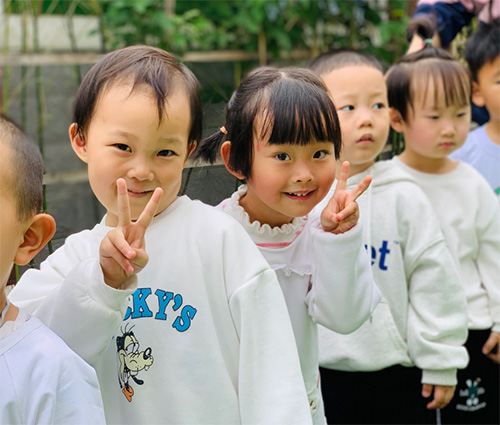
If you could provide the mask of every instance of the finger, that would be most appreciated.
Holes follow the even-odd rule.
[[[125,238],[122,232],[117,229],[117,232],[113,231],[109,232],[107,236],[110,244],[106,246],[106,250],[103,247],[103,254],[105,255],[109,254],[106,251],[109,247],[112,247],[120,252],[124,257],[128,259],[132,259],[136,256],[136,252],[130,245]]]
[[[127,185],[124,179],[120,178],[116,181],[117,191],[117,197],[118,227],[122,227],[128,225],[131,219],[130,216],[130,209],[128,196],[127,189]]]
[[[433,385],[427,384],[423,384],[422,387],[422,397],[427,398],[431,396],[432,394],[433,389]]]
[[[122,252],[117,249],[115,245],[111,245],[106,251],[106,253],[101,253],[101,257],[108,260],[113,259],[126,273],[130,274],[134,272],[134,268],[129,260],[123,256]]]
[[[490,354],[491,352],[499,342],[498,333],[493,332],[491,333],[490,333],[489,337],[485,343],[482,348],[482,353],[486,355]]]
[[[158,206],[161,200],[163,192],[158,186],[153,193],[153,194],[145,208],[136,222],[138,224],[145,230],[149,225],[156,212]]]
[[[335,191],[335,193],[338,191],[342,191],[346,189],[348,175],[349,169],[349,162],[345,160],[342,164],[338,179],[337,184]]]
[[[355,201],[359,196],[365,192],[370,185],[372,180],[371,176],[368,175],[364,177],[364,178],[350,193],[351,200]]]
[[[358,212],[359,210],[358,206],[356,202],[350,202],[345,208],[338,213],[336,215],[337,220],[340,221],[344,221],[350,217]],[[353,218],[356,219],[356,217]]]

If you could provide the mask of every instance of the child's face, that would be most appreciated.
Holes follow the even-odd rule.
[[[340,160],[350,162],[350,176],[363,171],[374,163],[376,158],[385,146],[390,128],[386,84],[382,73],[377,69],[367,66],[353,65],[334,70],[322,76],[333,98],[337,110],[341,125],[343,143]]]
[[[334,144],[330,143],[313,142],[305,146],[287,144],[283,145],[268,144],[267,142],[254,142],[254,154],[250,178],[247,180],[248,190],[246,196],[239,201],[249,215],[252,221],[256,220],[273,227],[292,222],[293,218],[307,215],[327,194],[334,180],[335,172]]]
[[[10,173],[12,173],[9,148],[4,143],[0,142],[0,294],[3,294],[3,290],[9,277],[12,266],[20,244],[23,241],[26,224],[20,221],[17,214],[17,203],[14,194],[8,184]]]
[[[160,213],[175,200],[181,184],[183,168],[189,154],[188,141],[191,114],[188,96],[182,90],[169,96],[162,122],[158,124],[158,112],[155,100],[149,88],[139,88],[131,92],[131,84],[115,85],[102,94],[97,104],[84,142],[78,143],[78,136],[70,129],[73,147],[81,159],[88,163],[89,180],[94,193],[107,210],[106,225],[117,226],[117,195],[116,180],[123,177],[127,184],[132,220],[137,219],[150,199],[155,188],[160,186],[163,190],[163,196],[156,213]]]
[[[492,62],[486,62],[480,69],[477,76],[478,82],[474,84],[475,88],[474,93],[475,97],[478,93],[481,98],[483,104],[484,104],[490,115],[490,119],[500,123],[500,55]]]
[[[439,96],[438,105],[434,100],[434,84],[430,81],[425,101],[423,90],[415,90],[416,94],[413,110],[409,108],[407,119],[403,126],[403,130],[405,142],[405,151],[409,151],[422,158],[429,159],[445,159],[449,154],[463,145],[468,133],[471,119],[470,104],[464,105],[453,105],[447,106],[444,102],[444,96]]]

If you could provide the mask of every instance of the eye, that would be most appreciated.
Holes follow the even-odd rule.
[[[354,110],[354,106],[350,105],[347,105],[339,109],[341,111],[350,111]]]
[[[430,115],[426,117],[430,119],[432,120],[436,120],[440,118],[439,117],[438,115]]]
[[[114,146],[120,150],[124,151],[131,152],[131,148],[127,145],[119,143],[117,143],[112,146]]]
[[[467,115],[467,113],[463,111],[458,113],[457,112],[457,117],[460,118],[461,118]]]
[[[328,154],[328,152],[323,150],[322,151],[318,151],[314,154],[313,158],[317,159],[321,159],[326,157]]]
[[[380,110],[381,109],[385,108],[385,104],[383,103],[378,103],[374,105],[373,108],[374,109]]]
[[[130,354],[134,352],[135,344],[133,343],[131,343],[125,347],[125,352],[128,354]]]
[[[291,159],[289,155],[285,153],[279,153],[275,155],[275,158],[280,161],[287,161]]]
[[[161,150],[158,154],[158,156],[165,157],[171,156],[176,154],[175,153],[175,152],[171,150]]]

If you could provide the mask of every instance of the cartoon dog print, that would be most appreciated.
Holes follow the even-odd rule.
[[[142,370],[147,371],[154,361],[152,354],[152,349],[149,347],[141,352],[139,348],[139,342],[132,331],[133,326],[129,331],[126,326],[124,332],[122,329],[122,336],[116,336],[118,362],[119,366],[118,375],[119,383],[123,393],[129,402],[131,402],[134,391],[129,382],[130,377],[139,385],[143,385],[144,381],[137,378],[137,374]]]

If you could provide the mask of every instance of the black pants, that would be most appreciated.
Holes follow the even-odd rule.
[[[376,372],[343,372],[320,368],[321,382],[322,391],[328,424],[435,424],[435,412],[425,408],[430,399],[424,399],[421,395],[421,370],[414,367],[393,366]]]
[[[496,425],[500,424],[500,366],[482,354],[481,349],[490,334],[490,330],[470,330],[466,345],[470,358],[470,362],[466,369],[458,371],[458,382],[454,397],[447,407],[441,410],[441,419],[443,424],[492,424]]]

